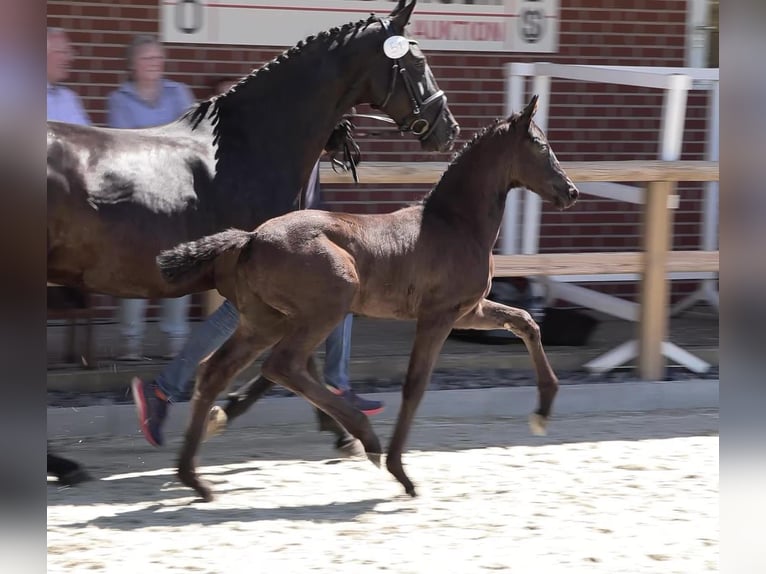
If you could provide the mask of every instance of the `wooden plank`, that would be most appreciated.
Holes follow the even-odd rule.
[[[574,182],[594,181],[621,182],[682,181],[717,181],[719,177],[719,165],[717,161],[653,161],[632,160],[626,161],[592,162],[562,162],[563,168]],[[360,182],[364,184],[425,184],[432,185],[438,181],[448,164],[444,162],[363,162],[358,167]],[[324,184],[345,184],[354,183],[349,173],[335,173],[327,162],[322,162],[320,169],[320,181]]]
[[[641,284],[641,304],[639,316],[639,349],[638,368],[640,377],[645,380],[662,380],[665,368],[665,361],[662,351],[662,345],[666,338],[668,326],[669,287],[666,275],[667,269],[667,257],[671,244],[671,232],[672,210],[668,209],[668,200],[677,185],[673,182],[654,182],[649,184],[649,191],[643,214],[643,231],[644,269]]]
[[[495,276],[520,276],[639,273],[643,272],[645,256],[643,252],[595,252],[591,253],[552,253],[528,255],[494,255]],[[717,272],[719,268],[719,251],[670,251],[667,255],[667,272]]]

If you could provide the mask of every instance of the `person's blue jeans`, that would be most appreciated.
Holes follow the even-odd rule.
[[[239,313],[232,303],[226,300],[220,307],[193,330],[181,352],[165,367],[155,381],[161,391],[173,401],[177,401],[186,395],[193,381],[199,363],[219,348],[236,331],[239,321]],[[326,382],[342,390],[350,389],[348,374],[348,365],[350,357],[350,341],[353,315],[349,313],[344,319],[330,334],[325,343],[326,351],[324,374]]]
[[[155,381],[161,391],[167,395],[172,401],[177,401],[186,395],[193,381],[199,363],[219,348],[236,331],[239,321],[239,312],[227,299],[220,307],[192,331],[183,348],[163,370]]]
[[[122,354],[140,356],[142,352],[142,345],[146,324],[145,317],[148,304],[148,299],[121,299],[120,304],[120,332],[122,340]],[[187,295],[182,297],[161,300],[161,309],[160,330],[167,336],[171,353],[177,352],[190,332],[188,317],[191,297]]]
[[[350,384],[348,374],[348,367],[350,359],[351,339],[351,335],[353,319],[353,314],[349,313],[345,317],[328,336],[325,343],[324,382],[329,384],[342,391],[350,390]]]

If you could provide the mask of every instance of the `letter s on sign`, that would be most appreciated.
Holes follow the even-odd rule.
[[[521,8],[519,16],[519,23],[521,35],[524,41],[528,43],[538,43],[542,38],[544,33],[545,23],[545,16],[544,9],[540,0],[527,0]]]

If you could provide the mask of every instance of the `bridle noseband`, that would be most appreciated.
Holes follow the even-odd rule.
[[[409,96],[412,107],[411,113],[404,118],[399,126],[401,132],[411,132],[421,140],[428,139],[437,123],[431,124],[423,115],[424,110],[435,103],[440,106],[434,118],[439,118],[447,102],[447,97],[441,89],[432,94],[427,99],[423,100],[406,68],[402,63],[400,58],[393,59],[392,78],[387,94],[383,102],[375,107],[382,109],[387,105],[394,92],[397,80],[400,76]],[[388,20],[379,20],[390,38],[395,35],[390,30]],[[411,45],[417,45],[416,41],[408,40]]]

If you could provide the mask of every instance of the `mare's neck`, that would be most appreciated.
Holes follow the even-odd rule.
[[[221,212],[228,210],[251,213],[250,219],[264,220],[287,212],[295,208],[298,195],[307,182],[313,168],[332,130],[345,112],[357,101],[365,69],[360,49],[344,45],[328,50],[329,39],[319,38],[294,53],[269,64],[219,100],[216,178],[219,199],[229,203]]]

